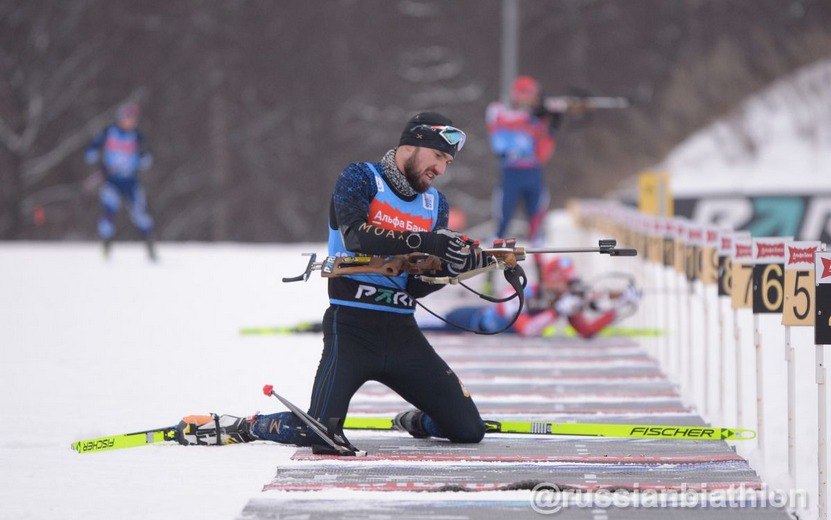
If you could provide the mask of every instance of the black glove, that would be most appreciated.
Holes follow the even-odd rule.
[[[460,271],[460,272],[483,268],[495,261],[495,258],[479,249],[472,246],[466,259],[465,264]]]
[[[448,265],[448,271],[453,275],[457,275],[463,272],[482,268],[496,261],[495,257],[485,252],[478,248],[479,242],[469,239],[465,236],[461,237],[469,247],[469,252],[466,256],[465,261],[463,265]]]
[[[406,237],[406,245],[413,251],[427,253],[438,257],[449,265],[460,269],[464,267],[470,253],[465,249],[469,246],[462,238],[460,234],[448,229],[441,229],[431,232],[420,232],[412,233]]]

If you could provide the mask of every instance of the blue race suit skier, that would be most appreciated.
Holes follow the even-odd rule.
[[[315,378],[308,414],[327,425],[332,418],[345,419],[351,397],[366,381],[375,380],[385,384],[417,408],[397,415],[395,425],[416,437],[442,437],[458,443],[478,443],[483,437],[486,428],[470,395],[444,360],[437,354],[419,329],[414,317],[415,300],[440,288],[404,274],[390,278],[379,275],[351,275],[328,279],[330,304],[323,317],[324,348]],[[397,147],[387,152],[380,162],[351,163],[338,177],[330,204],[329,227],[329,255],[362,253],[387,256],[419,251],[441,257],[449,275],[484,266],[490,258],[471,247],[456,233],[445,228],[448,221],[448,201],[432,185],[434,179],[443,174],[465,142],[465,134],[442,115],[430,112],[417,114],[407,122]],[[296,445],[311,445],[316,437],[291,411],[245,418],[230,416],[188,416],[178,426],[178,440],[184,444],[220,444],[261,439]]]
[[[499,188],[494,196],[494,209],[497,222],[496,238],[504,238],[518,203],[523,200],[529,224],[529,243],[536,245],[540,244],[543,218],[548,207],[549,199],[544,181],[543,166],[550,160],[555,148],[554,134],[561,121],[561,114],[540,113],[540,87],[534,79],[528,76],[519,76],[512,85],[512,104],[508,106],[500,102],[491,103],[487,108],[486,121],[494,154],[499,158],[502,175]]]
[[[139,105],[132,103],[127,103],[118,108],[116,122],[106,127],[97,134],[86,150],[85,159],[88,164],[99,166],[104,178],[98,194],[104,211],[98,222],[98,234],[103,243],[105,256],[109,256],[112,242],[116,230],[114,220],[123,199],[128,203],[130,218],[143,235],[151,261],[156,259],[155,250],[151,234],[153,230],[153,219],[148,213],[145,193],[139,182],[138,171],[149,169],[152,164],[152,157],[144,148],[143,136],[137,127],[140,113]]]

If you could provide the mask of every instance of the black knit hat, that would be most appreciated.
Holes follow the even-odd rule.
[[[448,118],[440,114],[432,112],[422,112],[412,117],[407,123],[400,138],[399,145],[408,145],[435,149],[449,154],[454,157],[459,146],[449,144],[439,133],[421,128],[418,129],[419,125],[437,126],[452,126],[452,121]]]

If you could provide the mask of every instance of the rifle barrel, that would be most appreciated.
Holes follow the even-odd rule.
[[[610,249],[592,248],[526,248],[525,251],[528,254],[532,254],[553,253],[558,254],[581,253],[596,253],[608,251]]]

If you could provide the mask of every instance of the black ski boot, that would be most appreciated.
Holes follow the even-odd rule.
[[[393,420],[394,428],[403,431],[405,431],[415,438],[427,438],[431,436],[424,428],[422,420],[424,415],[424,411],[413,409],[397,414]]]
[[[104,258],[108,260],[110,257],[112,246],[112,239],[104,239],[102,244],[103,246],[103,254]]]
[[[250,442],[257,439],[251,432],[252,427],[256,421],[256,414],[246,419],[229,415],[221,415],[212,414],[208,415],[196,415],[184,417],[177,426],[176,439],[182,445],[223,445]]]

